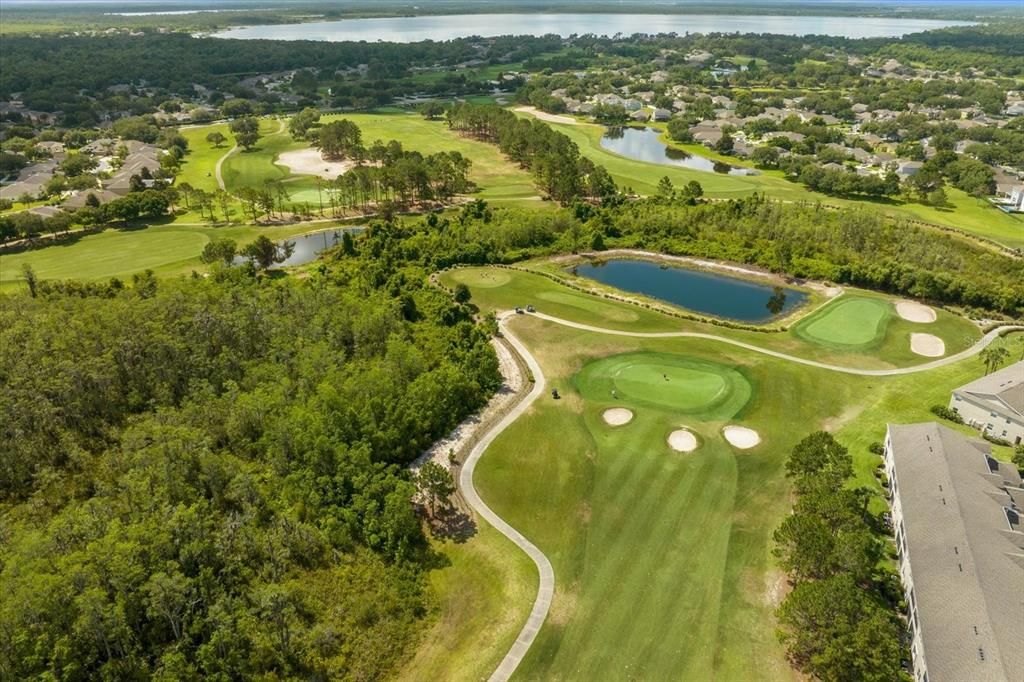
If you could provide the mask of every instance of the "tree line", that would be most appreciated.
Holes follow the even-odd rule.
[[[519,118],[511,112],[496,106],[460,103],[447,112],[447,124],[452,129],[475,138],[496,144],[503,153],[531,172],[539,187],[553,199],[564,205],[578,198],[605,199],[615,197],[618,191],[614,181],[606,169],[581,156],[577,147],[568,137],[540,121]]]
[[[786,462],[786,476],[791,480],[797,498],[792,512],[775,532],[775,554],[793,586],[777,610],[780,638],[794,667],[816,679],[891,682],[911,680],[902,665],[909,653],[904,642],[905,627],[900,618],[902,595],[898,576],[890,569],[881,567],[885,547],[881,525],[868,511],[871,490],[849,487],[854,472],[849,451],[824,430],[809,435],[796,445]]]

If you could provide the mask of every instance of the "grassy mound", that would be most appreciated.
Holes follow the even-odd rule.
[[[613,401],[627,405],[647,407],[669,412],[693,415],[706,420],[719,420],[731,418],[749,401],[752,393],[751,385],[741,373],[728,366],[696,358],[665,353],[640,352],[616,355],[588,363],[573,380],[584,399],[603,401]]]
[[[886,300],[852,296],[846,296],[826,306],[804,319],[793,328],[794,333],[805,340],[826,346],[849,349],[856,348],[871,348],[881,343],[885,336],[889,321],[893,313],[892,307]]]

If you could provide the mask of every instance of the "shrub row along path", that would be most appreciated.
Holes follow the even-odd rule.
[[[459,481],[461,491],[466,500],[475,511],[528,555],[536,565],[539,575],[538,591],[531,613],[514,643],[490,678],[490,682],[505,682],[511,677],[534,641],[548,614],[554,593],[554,571],[549,559],[521,533],[500,517],[484,503],[473,485],[475,466],[489,446],[500,434],[520,417],[545,390],[545,380],[539,364],[520,340],[509,332],[506,321],[517,316],[514,312],[505,312],[498,316],[500,329],[513,348],[525,362],[533,376],[534,384],[528,395],[499,422],[480,438],[467,457],[460,472]],[[648,338],[697,338],[721,342],[780,359],[826,370],[865,376],[888,376],[903,375],[931,370],[978,354],[1004,331],[1024,331],[1024,325],[1003,325],[987,333],[974,345],[957,354],[911,367],[878,370],[858,369],[829,364],[798,357],[717,335],[693,332],[634,332],[604,328],[575,322],[536,312],[530,314],[546,321],[586,331],[611,335]]]

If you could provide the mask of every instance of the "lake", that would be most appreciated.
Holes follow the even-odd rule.
[[[778,16],[684,14],[544,13],[509,13],[505,14],[468,14],[354,19],[293,24],[276,24],[235,28],[216,33],[216,37],[239,39],[308,40],[327,41],[381,41],[405,43],[428,40],[441,41],[476,36],[557,34],[563,37],[586,34],[605,35],[644,33],[768,33],[790,35],[818,34],[851,38],[892,37],[950,26],[971,24],[959,21],[865,17]]]
[[[749,323],[764,323],[790,312],[807,301],[807,294],[795,289],[754,282],[722,274],[679,267],[666,267],[652,261],[620,259],[597,263],[584,263],[569,269],[574,274],[589,278],[624,291],[652,297],[698,313]],[[768,304],[773,299],[782,307],[776,312],[769,311]]]
[[[316,259],[320,253],[340,243],[342,238],[342,232],[354,232],[364,228],[331,228],[331,229],[310,233],[285,240],[294,244],[294,249],[292,255],[280,264],[275,264],[273,268],[291,267],[308,263]],[[234,263],[239,265],[247,260],[241,256],[236,256]]]
[[[660,131],[652,128],[613,127],[608,129],[600,141],[602,148],[636,160],[651,163],[684,167],[704,171],[735,175],[755,175],[757,171],[711,160],[705,157],[669,147],[659,139]]]

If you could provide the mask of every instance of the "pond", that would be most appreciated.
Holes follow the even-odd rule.
[[[652,297],[698,313],[754,324],[765,323],[790,312],[807,301],[807,293],[795,289],[754,282],[722,274],[679,267],[670,267],[649,261],[620,259],[597,263],[584,263],[569,269],[574,274],[589,278],[625,291]]]
[[[331,228],[331,229],[314,232],[284,240],[293,244],[294,248],[290,257],[281,263],[273,265],[273,269],[295,266],[308,263],[316,259],[323,251],[336,245],[341,242],[343,232],[355,232],[364,228]],[[242,264],[247,260],[243,257],[238,255],[235,259],[235,264]]]
[[[632,159],[649,163],[677,166],[704,171],[733,175],[752,175],[757,174],[756,170],[733,166],[729,164],[715,161],[702,156],[669,147],[659,139],[661,132],[654,128],[610,127],[600,141],[602,148]]]
[[[556,34],[562,36],[590,34],[610,36],[617,34],[695,33],[728,32],[797,35],[819,34],[850,38],[897,37],[910,33],[972,23],[956,21],[868,17],[779,16],[594,13],[509,13],[492,14],[431,15],[387,18],[369,18],[242,27],[215,33],[216,37],[243,39],[416,42],[426,40],[441,41],[476,36]]]

